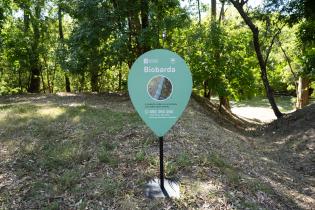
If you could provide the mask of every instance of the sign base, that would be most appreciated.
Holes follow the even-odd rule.
[[[164,182],[164,190],[161,189],[160,183],[160,179],[158,179],[156,178],[147,183],[145,187],[145,193],[146,197],[153,198],[179,198],[180,196],[180,192],[179,183],[171,180],[165,179]]]

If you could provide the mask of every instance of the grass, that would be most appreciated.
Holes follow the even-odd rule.
[[[218,167],[222,174],[224,174],[230,186],[238,186],[240,183],[241,177],[238,169],[232,166],[225,161],[220,155],[216,153],[213,153],[208,156],[207,163],[211,166]]]
[[[93,162],[96,158],[101,164],[106,164],[106,167],[116,167],[118,163],[116,151],[117,143],[110,139],[104,139],[105,136],[108,137],[114,136],[122,131],[126,124],[134,125],[139,122],[139,117],[134,113],[114,112],[107,109],[97,109],[85,105],[74,107],[47,105],[30,103],[32,104],[13,104],[0,106],[0,127],[5,131],[1,138],[1,143],[7,147],[15,141],[15,144],[10,152],[16,157],[14,165],[18,178],[29,177],[37,181],[32,182],[29,192],[23,197],[33,204],[38,202],[44,209],[59,209],[60,203],[56,202],[46,203],[42,196],[45,194],[50,197],[54,197],[67,191],[71,192],[75,195],[83,192],[75,186],[80,183],[84,183],[83,176],[90,171],[89,167],[93,168]],[[109,196],[118,191],[120,185],[114,180],[108,179],[90,184],[100,187],[103,195]],[[87,166],[88,161],[92,163]],[[0,200],[6,198],[2,196]],[[41,178],[36,179],[37,175]]]
[[[142,150],[139,150],[136,154],[135,158],[137,162],[141,162],[145,160],[146,155],[144,150],[140,149]]]
[[[105,163],[109,164],[113,166],[117,165],[118,161],[113,152],[113,150],[118,146],[113,143],[111,143],[107,140],[103,140],[100,145],[100,147],[97,152],[97,155],[98,159],[101,163]]]
[[[227,163],[220,155],[216,153],[212,153],[212,154],[208,156],[207,164],[211,166],[217,167],[220,169],[221,173],[225,176],[229,186],[233,188],[242,188],[247,191],[253,194],[254,195],[255,193],[260,191],[273,195],[273,191],[271,187],[259,180],[258,179],[250,178],[249,177],[244,175],[240,170]]]
[[[45,207],[44,210],[56,210],[60,209],[59,203],[57,202],[53,202],[48,205],[50,206]]]
[[[100,107],[90,104],[93,97],[86,99],[82,105],[74,106],[67,105],[62,98],[49,98],[52,102],[44,103],[28,100],[22,103],[17,102],[8,104],[0,102],[0,153],[3,160],[0,164],[0,209],[151,209],[161,209],[165,208],[178,209],[198,209],[208,202],[211,208],[219,204],[223,206],[237,201],[225,195],[225,192],[241,191],[255,201],[255,192],[262,191],[272,195],[272,189],[257,179],[251,179],[244,176],[242,170],[233,166],[229,160],[217,153],[210,146],[206,153],[202,152],[206,144],[196,137],[198,133],[186,132],[187,126],[183,122],[194,123],[189,120],[183,120],[177,130],[171,132],[168,138],[165,162],[165,172],[167,177],[179,179],[181,183],[181,198],[176,200],[146,200],[143,194],[143,188],[146,181],[158,175],[159,160],[157,154],[158,148],[156,144],[156,139],[133,110],[124,110],[118,108],[131,106],[127,100],[123,101],[118,98],[104,100],[105,105]],[[239,202],[243,200],[243,207],[249,208],[252,204],[241,197]],[[7,181],[13,180],[2,187],[3,180]],[[191,149],[190,144],[202,146]],[[263,205],[254,203],[259,207]],[[10,178],[1,178],[6,176]]]
[[[254,97],[254,98],[246,100],[238,101],[240,102],[235,102],[231,101],[232,105],[236,107],[260,107],[269,108],[270,106],[270,104],[267,98],[263,97]],[[275,98],[277,105],[281,112],[290,112],[294,110],[295,108],[296,98],[291,96],[275,96]],[[310,100],[310,103],[315,103],[315,101],[312,97]],[[214,99],[215,101],[218,99]]]
[[[76,170],[68,170],[67,168],[63,174],[56,179],[56,183],[58,184],[58,188],[63,191],[75,188],[75,185],[80,182],[81,175],[80,171]]]

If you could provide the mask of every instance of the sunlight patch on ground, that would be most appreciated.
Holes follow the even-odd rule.
[[[82,103],[70,103],[69,106],[72,107],[76,107],[83,106],[86,104]]]
[[[235,107],[231,109],[233,113],[241,117],[242,117],[255,120],[255,119],[260,121],[266,123],[270,122],[276,119],[276,117],[274,114],[272,109],[270,108],[252,107]]]
[[[289,188],[281,183],[264,176],[261,177],[266,180],[271,186],[279,192],[290,197],[294,197],[295,199],[296,204],[302,209],[314,209],[311,207],[313,207],[315,203],[315,199],[311,196],[305,195],[305,194],[300,192],[297,190],[290,188]],[[285,178],[283,175],[282,178]],[[292,182],[294,181],[293,179]]]
[[[65,113],[65,110],[61,108],[57,107],[49,107],[47,108],[40,109],[36,112],[40,115],[45,117],[56,118],[61,115]]]
[[[59,92],[55,94],[62,97],[65,96],[77,96],[77,94],[73,93],[62,92]]]

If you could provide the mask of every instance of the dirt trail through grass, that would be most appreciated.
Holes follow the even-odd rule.
[[[114,209],[311,209],[315,206],[314,195],[314,174],[312,170],[302,170],[292,165],[290,161],[296,161],[300,151],[291,147],[296,141],[292,135],[289,145],[280,141],[287,139],[286,135],[276,135],[275,128],[267,128],[263,131],[248,134],[229,129],[229,125],[223,127],[210,117],[205,109],[193,99],[179,121],[165,137],[166,177],[180,180],[182,197],[176,200],[148,200],[143,195],[144,184],[158,174],[158,143],[155,137],[136,114],[127,96],[104,94],[90,95],[62,94],[60,95],[35,95],[8,97],[0,97],[0,209]],[[311,128],[307,128],[309,138],[304,141],[304,145],[309,145],[303,152],[311,154],[314,137]],[[311,162],[312,156],[304,154]],[[278,152],[286,154],[283,158]]]

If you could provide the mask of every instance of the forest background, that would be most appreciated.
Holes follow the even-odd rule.
[[[315,68],[315,41],[314,1],[306,0],[302,1],[294,0],[289,1],[267,0],[258,5],[257,1],[239,0],[211,0],[211,4],[205,4],[198,0],[181,1],[177,0],[158,1],[144,0],[131,1],[127,0],[35,0],[0,0],[0,95],[23,93],[53,93],[62,91],[73,92],[124,92],[127,88],[127,75],[132,64],[138,56],[151,49],[164,48],[171,50],[181,55],[189,65],[192,72],[194,92],[207,98],[219,97],[220,106],[230,110],[229,100],[238,101],[258,96],[266,96],[277,118],[282,116],[274,100],[274,95],[288,95],[297,96],[296,107],[301,108],[308,104],[314,88]]]

